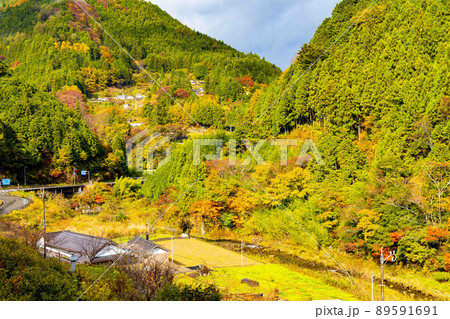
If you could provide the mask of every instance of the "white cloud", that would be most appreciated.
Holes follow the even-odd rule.
[[[238,0],[151,0],[172,16],[191,28],[223,41],[240,51],[256,53],[279,66],[283,69],[287,67],[303,43],[309,42],[316,29],[326,17],[330,16],[333,9],[340,0],[248,0],[244,1]]]

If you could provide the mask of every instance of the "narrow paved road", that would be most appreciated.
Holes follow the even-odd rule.
[[[7,190],[0,190],[0,216],[7,214],[15,210],[18,210],[26,207],[30,203],[30,199],[12,196],[8,196],[8,193],[13,192],[18,190],[16,189],[9,189]],[[67,188],[82,188],[92,184],[91,183],[87,184],[67,185],[60,185],[39,187],[23,188],[21,190],[26,192],[31,191],[39,191],[43,189],[52,193],[56,190],[61,190]],[[115,182],[105,182],[102,184],[110,185],[114,185]],[[139,180],[145,181],[145,179],[141,178],[133,178]]]
[[[8,214],[12,211],[17,210],[23,208],[27,206],[29,202],[29,200],[23,198],[11,196],[6,195],[6,192],[2,191],[4,192],[0,192],[0,200],[3,204],[0,207],[0,215]]]

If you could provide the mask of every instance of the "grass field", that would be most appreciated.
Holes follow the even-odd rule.
[[[280,265],[274,264],[261,264],[256,266],[215,269],[209,276],[196,278],[195,280],[206,284],[214,284],[231,294],[258,294],[262,293],[266,296],[273,296],[276,288],[279,292],[279,296],[281,299],[297,301],[318,300],[338,300],[353,301],[358,299],[346,292],[334,287],[328,285],[318,280],[298,273]],[[240,283],[243,278],[254,280],[259,282],[259,287],[250,287],[246,284]],[[188,277],[182,276],[179,281],[189,282],[194,280]]]
[[[176,239],[173,241],[174,261],[175,261],[180,263],[187,267],[203,264],[209,268],[230,267],[241,266],[241,255],[226,249],[195,239]],[[260,264],[259,262],[244,256],[243,261],[244,266],[256,265]],[[171,250],[171,240],[163,241],[157,242],[157,244],[167,249]]]
[[[188,267],[202,264],[215,270],[209,276],[193,279],[184,275],[180,276],[180,281],[190,282],[194,280],[199,280],[203,283],[209,283],[214,284],[232,294],[263,294],[267,296],[274,296],[274,291],[278,289],[280,298],[288,300],[328,300],[332,299],[347,300],[357,300],[353,295],[326,284],[317,279],[303,275],[277,264],[264,264],[244,256],[243,261],[244,267],[241,267],[241,256],[237,253],[200,240],[192,239],[175,239],[173,242],[174,260]],[[260,282],[258,287],[251,287],[246,284],[241,284],[241,279],[246,278]],[[156,242],[171,251],[171,240]]]

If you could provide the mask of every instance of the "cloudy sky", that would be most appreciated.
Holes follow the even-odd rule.
[[[330,16],[335,6],[340,0],[198,0],[151,0],[152,3],[156,4],[175,18],[191,28],[221,40],[235,48],[246,53],[253,52],[284,69],[288,67],[303,43],[309,42],[315,30],[325,18]]]

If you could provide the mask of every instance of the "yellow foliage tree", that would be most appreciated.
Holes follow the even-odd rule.
[[[265,196],[264,202],[273,206],[275,206],[279,204],[284,205],[291,200],[298,198],[304,198],[308,192],[308,183],[311,178],[311,173],[307,170],[300,167],[294,167],[293,169],[283,173],[281,172],[269,180],[269,186],[265,189],[269,195]]]
[[[372,210],[366,209],[365,209],[358,211],[357,216],[359,220],[359,224],[358,222],[357,228],[363,232],[364,238],[366,240],[374,236],[377,231],[380,227],[377,223],[380,219],[382,215],[379,213]]]

